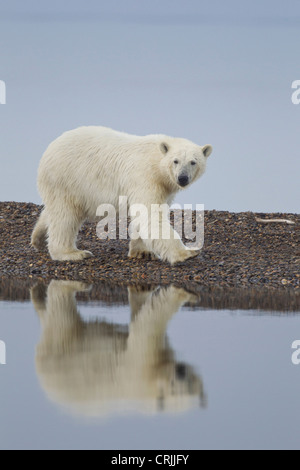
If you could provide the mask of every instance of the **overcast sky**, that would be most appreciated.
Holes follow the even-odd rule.
[[[300,106],[292,103],[292,81],[300,80],[299,57],[300,23],[300,2],[272,0],[257,2],[235,1],[167,0],[53,1],[49,2],[33,0],[4,2],[0,0],[0,79],[6,83],[6,104],[0,104],[0,200],[41,202],[36,189],[36,171],[42,154],[49,143],[64,131],[82,125],[102,125],[135,134],[162,133],[190,139],[201,145],[209,143],[214,147],[205,175],[189,189],[177,195],[177,203],[204,203],[206,209],[267,212],[299,212],[299,140]]]

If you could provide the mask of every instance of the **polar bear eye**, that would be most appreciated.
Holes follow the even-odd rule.
[[[174,161],[174,165],[175,163],[177,165],[179,162],[176,158]]]
[[[196,162],[195,161],[191,161],[191,165],[196,165]]]

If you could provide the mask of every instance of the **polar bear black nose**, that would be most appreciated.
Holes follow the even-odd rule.
[[[187,374],[186,366],[184,364],[180,363],[176,365],[175,370],[176,377],[180,380],[184,380],[186,378]]]
[[[185,186],[189,183],[189,179],[187,175],[180,175],[178,178],[178,182],[180,186],[184,187]]]

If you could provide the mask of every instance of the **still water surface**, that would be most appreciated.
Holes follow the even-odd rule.
[[[292,342],[300,338],[300,312],[281,312],[257,310],[212,310],[194,306],[195,296],[175,286],[145,290],[128,288],[128,301],[103,301],[89,300],[90,286],[77,282],[53,281],[47,286],[37,286],[31,290],[31,302],[0,301],[0,339],[6,346],[5,364],[0,364],[0,449],[157,449],[300,448],[299,427],[300,366],[292,363]]]

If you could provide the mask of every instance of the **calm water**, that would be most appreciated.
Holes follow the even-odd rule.
[[[52,281],[48,287],[38,286],[31,291],[31,302],[0,301],[0,339],[2,343],[0,373],[0,449],[133,449],[290,448],[300,448],[298,425],[300,417],[300,365],[293,365],[291,344],[300,338],[300,317],[297,313],[269,312],[249,310],[211,310],[193,306],[194,296],[177,287],[160,288],[147,291],[128,289],[128,299],[91,300],[90,292],[75,294],[92,288],[77,282]]]

